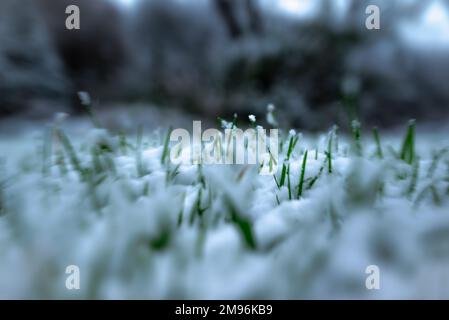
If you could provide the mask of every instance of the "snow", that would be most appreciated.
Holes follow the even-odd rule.
[[[0,168],[0,203],[4,209],[0,219],[0,298],[86,298],[109,299],[144,298],[240,299],[261,298],[343,298],[377,299],[408,298],[449,298],[448,265],[449,213],[448,209],[449,169],[449,152],[434,163],[433,151],[442,149],[448,138],[417,134],[416,149],[419,161],[416,186],[410,191],[415,166],[394,157],[387,149],[387,144],[399,149],[401,142],[398,137],[382,137],[384,159],[376,158],[374,142],[368,136],[362,140],[363,156],[352,155],[352,138],[341,135],[332,152],[333,171],[329,174],[326,162],[328,133],[317,140],[306,133],[300,138],[289,161],[293,199],[289,200],[287,184],[279,188],[272,177],[258,174],[258,166],[226,165],[182,165],[178,167],[161,161],[163,146],[154,144],[144,134],[141,151],[136,148],[120,149],[117,137],[104,129],[92,128],[85,135],[69,136],[83,167],[93,170],[90,176],[77,172],[71,164],[66,151],[56,137],[52,137],[50,170],[43,174],[43,139],[41,133],[0,140],[3,164]],[[79,265],[81,277],[80,290],[66,290],[66,266]],[[380,290],[368,290],[365,286],[367,265],[377,265],[380,270]],[[296,199],[296,189],[301,171],[303,152],[309,149],[305,177],[305,189],[301,198]],[[233,215],[249,223],[256,245],[255,250],[248,247],[241,229]],[[99,157],[100,168],[95,169],[91,147],[106,144],[112,149],[103,150]],[[62,151],[68,172],[63,174],[55,152]],[[307,188],[309,181],[321,173],[312,188]],[[139,157],[144,170],[140,176],[138,169]],[[286,129],[284,139],[288,142],[290,132]],[[106,164],[112,160],[115,171]],[[63,121],[56,122],[64,129]],[[126,140],[133,145],[131,136]]]

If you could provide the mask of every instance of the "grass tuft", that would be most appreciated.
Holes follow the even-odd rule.
[[[244,242],[248,249],[253,250],[257,249],[257,246],[251,221],[242,214],[237,208],[237,207],[229,197],[229,196],[225,195],[225,202],[229,210],[230,214],[231,221],[237,228],[242,236]]]
[[[86,178],[86,170],[82,168],[81,163],[74,148],[69,139],[61,129],[56,129],[56,134],[59,140],[64,148],[67,155],[74,170],[78,172],[81,178],[84,179]]]

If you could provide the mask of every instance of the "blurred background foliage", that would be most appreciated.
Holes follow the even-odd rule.
[[[76,114],[82,111],[76,95],[77,91],[87,91],[100,103],[98,108],[112,109],[118,103],[132,109],[136,102],[192,113],[205,118],[252,113],[262,119],[268,103],[277,105],[278,115],[286,124],[311,130],[327,128],[335,122],[344,128],[355,117],[368,124],[392,126],[410,118],[440,120],[447,115],[449,96],[449,26],[446,1],[429,0],[126,0],[1,0],[0,5],[0,117],[15,116],[42,117],[61,110]],[[79,5],[81,13],[81,30],[65,30],[65,8],[70,4]],[[365,29],[366,6],[374,3],[381,8],[381,30]]]

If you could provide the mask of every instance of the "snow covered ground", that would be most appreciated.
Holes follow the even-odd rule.
[[[185,165],[177,167],[168,161],[163,141],[166,129],[155,134],[145,133],[140,137],[115,135],[102,129],[83,129],[83,133],[74,135],[61,123],[41,128],[36,134],[0,138],[0,298],[190,298],[194,299],[297,298],[449,298],[449,156],[447,135],[415,133],[413,123],[399,136],[380,136],[379,144],[366,132],[359,138],[341,136],[333,129],[318,136],[305,134],[291,137],[285,129],[280,160],[285,166],[284,175],[281,165],[276,177],[259,175],[257,166],[218,165],[214,166]],[[80,290],[66,289],[66,268],[74,264],[80,269]],[[379,266],[380,289],[370,290],[366,286],[366,268],[371,265]],[[299,138],[287,162],[288,144],[292,138]],[[306,149],[308,156],[304,165]]]

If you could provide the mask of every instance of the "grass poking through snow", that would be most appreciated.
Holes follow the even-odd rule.
[[[153,142],[140,127],[135,137],[111,133],[103,129],[90,109],[95,139],[70,139],[60,124],[47,130],[37,157],[33,157],[35,145],[30,143],[27,154],[6,154],[7,169],[0,169],[0,282],[7,290],[0,289],[0,297],[67,298],[253,298],[371,297],[363,282],[353,282],[362,277],[367,263],[389,267],[389,278],[404,286],[377,292],[380,297],[409,297],[402,288],[421,288],[419,282],[412,277],[404,278],[400,270],[410,270],[410,260],[418,270],[429,257],[429,252],[438,252],[438,243],[423,242],[428,234],[442,236],[449,223],[449,148],[436,144],[433,153],[416,136],[415,121],[410,122],[399,145],[382,136],[375,127],[367,139],[363,138],[360,124],[353,121],[352,132],[344,136],[334,126],[318,143],[293,131],[279,140],[279,160],[269,153],[268,167],[280,164],[279,171],[268,177],[259,175],[262,166],[203,165],[189,164],[175,165],[170,162],[170,127],[162,141]],[[69,292],[64,287],[65,268],[68,263],[79,265],[88,285],[75,293]],[[220,119],[222,127],[237,129],[237,116],[230,122]],[[359,274],[348,274],[345,268],[332,268],[343,260],[348,270],[361,270]],[[224,154],[230,141],[217,140]],[[420,243],[416,248],[410,249],[410,243]]]

